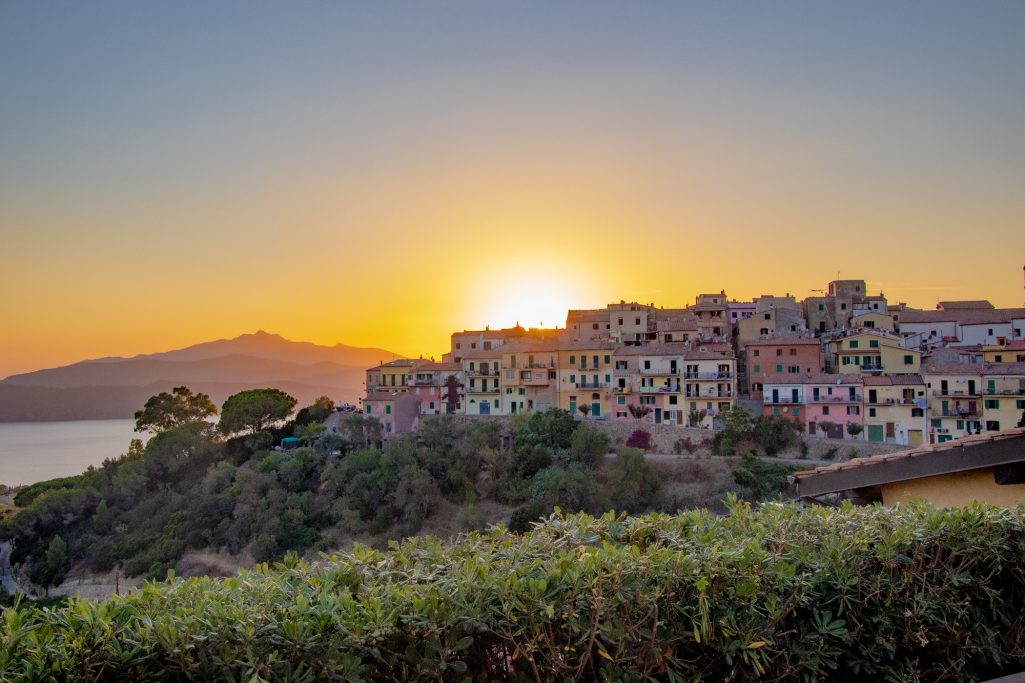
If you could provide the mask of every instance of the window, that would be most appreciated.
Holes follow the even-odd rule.
[[[622,395],[621,395],[617,397],[617,401],[618,405],[625,405],[626,403],[626,397]]]
[[[768,328],[761,328],[760,331],[760,335],[762,335],[764,336],[769,334],[769,332]]]
[[[986,421],[986,431],[1000,431],[1000,425],[999,421]]]
[[[761,372],[761,368],[759,364],[755,364],[754,367],[754,371],[755,373],[759,373]]]
[[[389,404],[385,406],[385,413],[387,414],[391,414],[392,412],[392,406]]]
[[[764,315],[764,319],[767,320],[771,320],[771,313],[765,313]]]
[[[841,310],[846,310],[847,308],[847,304],[845,303],[841,303]]]
[[[788,366],[788,373],[791,374],[799,374],[800,372],[800,366],[798,365],[790,365],[792,366]]]
[[[776,372],[778,373],[782,373],[783,371],[783,365],[781,364],[777,364],[776,367]]]
[[[783,350],[781,349],[776,349],[776,356],[779,357],[783,355]]]
[[[818,310],[820,311],[824,311],[824,305],[823,303],[819,303],[818,306]]]
[[[853,406],[847,406],[847,415],[860,415],[860,406],[855,405]]]
[[[876,408],[870,407],[869,410],[869,417],[876,417]]]
[[[624,324],[624,319],[621,317],[619,317],[618,320],[618,325],[621,326]]]
[[[797,351],[796,348],[793,348],[789,349],[789,355],[791,356],[795,356],[797,355]]]
[[[758,349],[754,349],[753,352],[753,357],[759,357],[760,353]]]
[[[799,408],[796,407],[792,409],[792,415],[795,417],[799,416]]]
[[[570,374],[569,379],[570,383],[575,383],[576,381],[576,375],[574,374]]]
[[[649,360],[645,360],[644,363],[644,369],[649,370],[647,369],[651,369],[651,361]]]
[[[1016,400],[1016,409],[1021,410],[1025,410],[1025,400]]]
[[[640,401],[642,405],[655,405],[655,396],[641,396]]]
[[[569,358],[569,363],[570,365],[574,365],[576,361],[576,359],[575,355],[570,355]],[[471,369],[472,371],[472,366]]]
[[[593,323],[592,325],[592,329],[594,330],[598,330],[599,328],[599,324],[597,323]]]
[[[829,406],[823,406],[822,409],[822,414],[827,417],[830,413],[829,412]]]
[[[1000,401],[995,399],[986,399],[984,402],[985,409],[1000,409]]]
[[[635,325],[639,325],[638,326],[642,323],[641,322],[640,318],[635,318]]]
[[[372,412],[372,404],[366,404],[365,408],[366,414],[371,414]]]
[[[461,349],[461,343],[458,343],[457,341],[456,345],[455,345],[457,350],[460,349]]]
[[[879,341],[875,339],[871,339],[873,340],[869,340],[869,347],[872,348],[878,348],[879,346]]]
[[[904,355],[904,364],[907,365],[913,365],[914,363],[914,356],[912,355]]]
[[[604,358],[604,363],[607,365],[611,363],[611,359],[610,355],[605,355]]]
[[[851,340],[849,343],[849,348],[854,349],[859,348],[859,344],[858,340]]]
[[[773,417],[774,416],[779,416],[779,409],[778,407],[774,407],[772,410]]]
[[[1002,362],[1002,355],[999,354],[994,356],[994,361],[998,363]]]

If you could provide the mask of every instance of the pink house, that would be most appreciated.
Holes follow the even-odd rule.
[[[839,439],[846,438],[862,438],[849,435],[847,431],[848,425],[855,424],[863,427],[863,401],[864,389],[863,376],[855,374],[834,375],[830,374],[813,374],[802,377],[805,401],[804,425],[809,435]]]

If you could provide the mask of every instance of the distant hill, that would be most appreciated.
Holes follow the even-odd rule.
[[[365,369],[379,362],[397,358],[398,354],[382,349],[353,347],[345,345],[321,346],[305,342],[295,342],[263,331],[226,340],[218,340],[171,351],[125,358],[107,358],[84,361],[61,367],[14,375],[0,381],[0,422],[120,418],[130,418],[149,396],[182,384],[209,394],[218,406],[231,394],[247,388],[274,387],[290,393],[303,405],[324,394],[339,402],[353,402],[362,394]]]

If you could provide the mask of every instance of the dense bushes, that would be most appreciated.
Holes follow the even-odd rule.
[[[59,679],[460,681],[465,680],[773,680],[906,681],[984,679],[1025,669],[1025,508],[1007,510],[978,506],[952,511],[926,507],[810,509],[775,504],[753,511],[741,503],[722,519],[699,510],[674,517],[554,517],[525,537],[497,530],[466,536],[450,548],[430,538],[405,541],[386,553],[362,548],[315,568],[295,561],[230,579],[192,579],[145,587],[135,595],[100,603],[77,601],[52,611],[7,608],[0,631],[0,679],[35,681]]]

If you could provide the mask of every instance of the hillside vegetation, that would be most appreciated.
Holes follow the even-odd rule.
[[[483,508],[509,510],[508,527],[524,532],[532,521],[555,510],[600,514],[611,509],[630,512],[709,506],[719,509],[727,492],[753,499],[775,497],[786,487],[787,467],[750,460],[739,463],[651,467],[640,450],[620,447],[610,460],[607,437],[556,409],[514,419],[504,440],[503,425],[487,419],[470,423],[446,417],[427,418],[418,434],[392,439],[380,448],[380,422],[356,414],[341,418],[338,433],[325,433],[321,423],[332,410],[327,398],[299,412],[279,429],[266,429],[268,414],[287,415],[295,401],[274,389],[243,392],[224,402],[219,430],[201,419],[216,410],[207,397],[182,388],[153,398],[135,415],[140,425],[159,431],[144,447],[136,442],[127,454],[77,476],[28,486],[14,500],[22,510],[0,525],[0,537],[15,540],[12,561],[28,567],[28,576],[40,586],[58,585],[69,571],[105,572],[119,566],[126,575],[163,578],[188,551],[207,549],[234,556],[249,555],[258,562],[278,560],[287,552],[312,553],[349,547],[354,539],[386,541],[418,533],[440,514],[454,531],[482,528],[489,520]],[[308,447],[286,452],[270,451],[270,445],[295,433]],[[276,407],[266,414],[252,414],[254,396],[266,396]]]
[[[802,508],[794,504],[767,504],[757,510],[738,502],[721,518],[704,511],[637,517],[554,516],[523,536],[497,528],[464,536],[450,546],[432,538],[409,539],[384,552],[363,547],[313,566],[294,559],[229,579],[201,578],[146,585],[139,593],[99,604],[77,601],[52,611],[20,606],[5,610],[0,635],[0,679],[30,681],[59,680],[522,681],[606,680],[611,681],[942,681],[981,680],[1025,669],[1025,506],[1014,510],[976,506],[960,510],[937,510],[923,505],[900,508]]]

